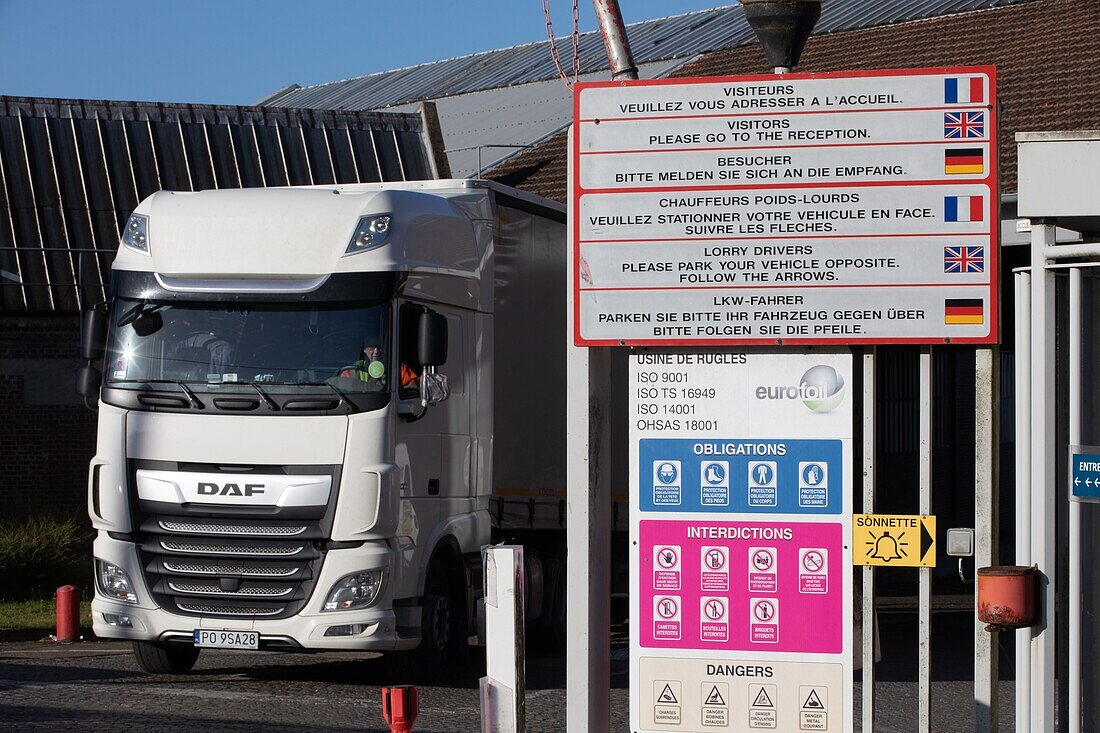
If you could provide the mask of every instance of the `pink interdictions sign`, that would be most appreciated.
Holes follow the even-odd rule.
[[[639,550],[642,566],[640,595],[641,647],[689,649],[753,650],[817,653],[841,653],[843,642],[843,524],[822,522],[728,522],[644,520],[639,522]],[[675,571],[679,586],[673,594],[664,588]],[[675,559],[666,553],[675,550]]]

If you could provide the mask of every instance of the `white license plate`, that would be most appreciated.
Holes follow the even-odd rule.
[[[248,649],[254,650],[258,649],[259,639],[259,632],[249,631],[238,631],[195,629],[194,634],[194,647],[213,648]]]

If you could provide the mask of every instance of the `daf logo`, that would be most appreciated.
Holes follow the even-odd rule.
[[[240,497],[259,495],[264,493],[264,484],[244,484],[243,487],[235,483],[228,483],[224,485],[220,485],[216,483],[198,482],[198,491],[199,495],[213,496],[242,496]]]

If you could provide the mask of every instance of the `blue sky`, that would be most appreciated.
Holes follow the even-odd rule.
[[[308,85],[546,38],[541,0],[247,0],[0,0],[0,94],[6,95],[235,104],[247,104],[291,82]],[[727,4],[733,0],[619,0],[625,17],[630,22]],[[573,4],[568,0],[551,0],[556,35],[569,34]],[[581,31],[596,28],[591,0],[580,0]]]

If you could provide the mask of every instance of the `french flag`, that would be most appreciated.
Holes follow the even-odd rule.
[[[977,104],[985,102],[985,78],[977,75],[972,77],[947,77],[944,81],[944,100],[946,104]]]
[[[946,222],[978,222],[984,220],[984,196],[945,196],[944,201],[944,217]]]

